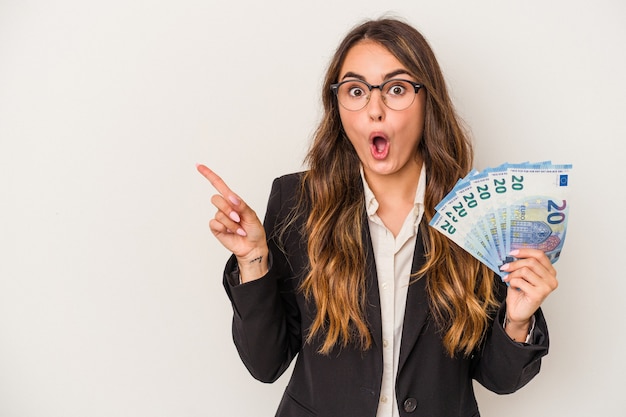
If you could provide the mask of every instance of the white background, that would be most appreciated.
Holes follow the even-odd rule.
[[[568,239],[558,265],[560,287],[544,304],[553,343],[538,378],[514,395],[500,397],[477,388],[483,416],[626,416],[624,344],[626,329],[623,305],[626,289],[622,249],[624,234],[624,165],[626,133],[626,3],[620,0],[571,1],[380,1],[366,0],[298,2],[294,1],[118,0],[103,1],[63,0],[0,0],[0,417],[201,416],[272,416],[288,376],[269,386],[251,379],[238,357],[230,335],[231,309],[221,285],[221,272],[228,254],[211,235],[207,225],[212,215],[210,184],[194,171],[196,161],[211,165],[262,217],[273,177],[303,168],[301,163],[320,113],[320,88],[326,64],[341,38],[356,22],[387,13],[405,18],[427,36],[440,60],[460,114],[472,129],[479,169],[505,162],[545,160],[574,164]]]

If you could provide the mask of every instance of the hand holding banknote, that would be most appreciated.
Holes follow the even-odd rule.
[[[513,340],[524,341],[529,330],[531,317],[550,293],[558,287],[558,283],[555,270],[546,254],[541,249],[515,249],[511,254],[517,259],[505,264],[500,268],[508,273],[503,279],[509,285],[506,298],[506,323],[505,330]]]
[[[436,213],[429,225],[445,235],[499,275],[509,286],[507,297],[507,333],[516,340],[513,334],[523,334],[523,329],[528,327],[529,319],[547,296],[557,287],[556,272],[552,265],[559,259],[564,244],[569,213],[568,192],[572,165],[555,165],[549,162],[506,164],[480,172],[472,171],[464,178],[459,180],[453,189],[436,207]]]

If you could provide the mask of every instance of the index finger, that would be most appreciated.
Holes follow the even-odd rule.
[[[233,197],[238,200],[239,200],[230,188],[226,184],[221,177],[209,168],[201,164],[197,164],[196,169],[206,178],[207,178],[212,185],[222,196],[227,197],[234,203],[236,202],[231,200]]]
[[[511,255],[519,259],[527,258],[531,257],[535,259],[545,268],[549,271],[553,269],[553,265],[547,256],[544,251],[538,249],[524,248],[519,248],[515,254],[512,251]]]

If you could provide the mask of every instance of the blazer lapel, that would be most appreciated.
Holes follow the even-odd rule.
[[[412,350],[426,321],[429,309],[426,288],[427,277],[424,276],[409,285],[402,334],[399,363],[398,369],[402,368],[409,354]],[[411,271],[412,275],[421,268],[425,261],[424,240],[427,236],[428,231],[423,220],[419,228]]]

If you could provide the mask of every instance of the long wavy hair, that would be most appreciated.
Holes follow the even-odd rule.
[[[355,150],[343,131],[337,100],[329,85],[337,82],[346,54],[357,43],[364,40],[374,41],[387,48],[422,85],[426,95],[423,137],[417,151],[426,165],[426,184],[424,221],[429,222],[435,213],[434,207],[471,168],[473,161],[472,146],[451,102],[442,73],[434,54],[424,37],[413,27],[399,20],[386,18],[364,22],[349,32],[337,49],[328,67],[322,90],[323,115],[306,158],[309,169],[303,177],[299,200],[299,214],[309,212],[304,228],[308,241],[309,271],[300,288],[308,298],[313,298],[316,308],[314,321],[306,336],[308,344],[321,337],[320,353],[329,354],[334,348],[355,344],[365,351],[371,346],[372,339],[365,316],[366,288],[366,256],[363,240],[365,206],[363,188],[360,176],[360,162]],[[495,304],[492,273],[462,249],[441,234],[422,227],[420,232],[426,248],[426,262],[413,278],[426,278],[431,312],[442,334],[443,345],[450,356],[460,353],[467,356],[478,347],[486,332],[490,313]]]

